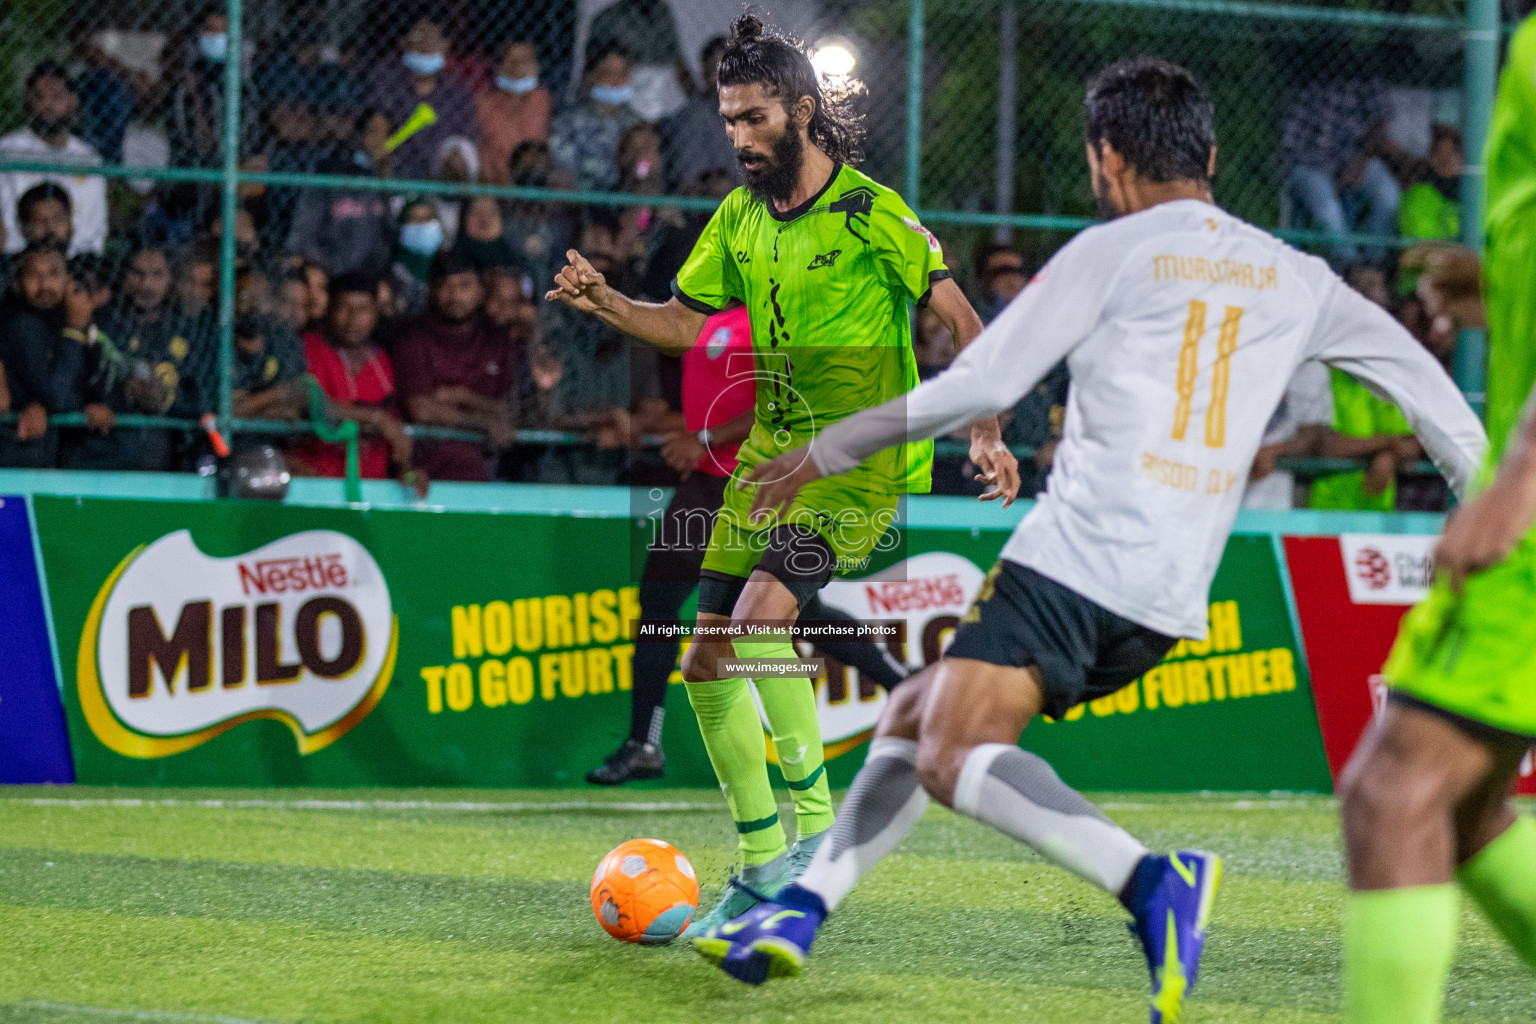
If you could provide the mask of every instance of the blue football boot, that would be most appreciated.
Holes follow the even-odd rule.
[[[1214,894],[1220,880],[1221,860],[1214,854],[1197,851],[1183,851],[1167,855],[1148,855],[1138,867],[1135,883],[1139,906],[1133,906],[1134,923],[1127,925],[1143,946],[1151,977],[1150,1024],[1174,1024],[1181,1019],[1184,995],[1195,986]]]
[[[827,915],[821,897],[792,884],[772,900],[764,900],[741,916],[717,926],[693,940],[694,947],[702,956],[736,979],[751,985],[760,985],[771,978],[797,976],[801,971],[817,932]]]

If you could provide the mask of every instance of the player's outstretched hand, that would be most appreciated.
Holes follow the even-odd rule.
[[[1529,482],[1514,475],[1501,474],[1488,490],[1461,507],[1448,522],[1435,554],[1435,571],[1445,574],[1453,592],[1459,594],[1467,577],[1497,564],[1506,558],[1531,525],[1536,509],[1536,497]]]
[[[555,287],[546,292],[545,301],[560,301],[583,312],[592,313],[604,308],[609,291],[603,274],[599,272],[575,249],[569,249],[566,254],[568,262],[555,276]]]
[[[749,523],[756,523],[765,511],[779,517],[806,484],[823,476],[811,456],[808,448],[802,447],[787,452],[754,467],[738,480],[737,486],[741,491],[755,485],[757,489],[748,516]]]
[[[984,440],[973,436],[969,459],[980,470],[973,479],[991,487],[978,497],[982,501],[990,501],[1002,498],[1004,508],[1008,507],[1016,500],[1021,484],[1017,460],[1000,437]]]

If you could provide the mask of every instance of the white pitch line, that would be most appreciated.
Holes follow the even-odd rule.
[[[27,1001],[22,1003],[4,1004],[16,1008],[50,1011],[116,1019],[150,1022],[171,1022],[175,1024],[271,1024],[269,1022],[216,1014],[203,1014],[164,1010],[143,1010],[99,1007],[87,1005],[36,1001]]]
[[[1204,801],[1192,806],[1199,810],[1210,809],[1244,811],[1258,810],[1327,808],[1334,805],[1330,800],[1264,800]],[[1106,811],[1149,811],[1166,809],[1182,806],[1171,803],[1108,802],[1095,805]]]
[[[111,799],[67,798],[25,798],[12,800],[0,799],[0,807],[6,803],[73,808],[109,807],[130,808],[187,807],[223,809],[344,810],[433,810],[470,813],[569,811],[584,810],[624,812],[687,812],[720,810],[719,803],[660,801],[653,802],[563,801],[541,802],[445,802],[418,800],[324,800],[210,799],[206,800],[117,798]]]

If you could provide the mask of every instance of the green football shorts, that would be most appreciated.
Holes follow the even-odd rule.
[[[1469,720],[1524,737],[1536,738],[1536,542],[1527,536],[1504,562],[1466,579],[1461,597],[1454,595],[1444,581],[1436,581],[1427,598],[1411,610],[1405,618],[1383,672],[1392,690]]]
[[[755,487],[738,491],[737,478],[749,469],[739,464],[726,488],[723,505],[715,520],[702,569],[740,578],[747,578],[765,554],[772,530],[779,525],[799,525],[824,537],[835,558],[833,575],[858,574],[867,571],[872,554],[896,518],[899,497],[893,493],[872,491],[852,486],[844,476],[825,477],[806,484],[778,520],[764,515],[761,521],[749,521],[748,516]]]

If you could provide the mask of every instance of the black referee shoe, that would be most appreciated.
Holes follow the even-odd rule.
[[[586,780],[594,785],[614,786],[637,780],[659,778],[664,774],[665,758],[659,747],[629,738],[599,766],[586,774]]]

